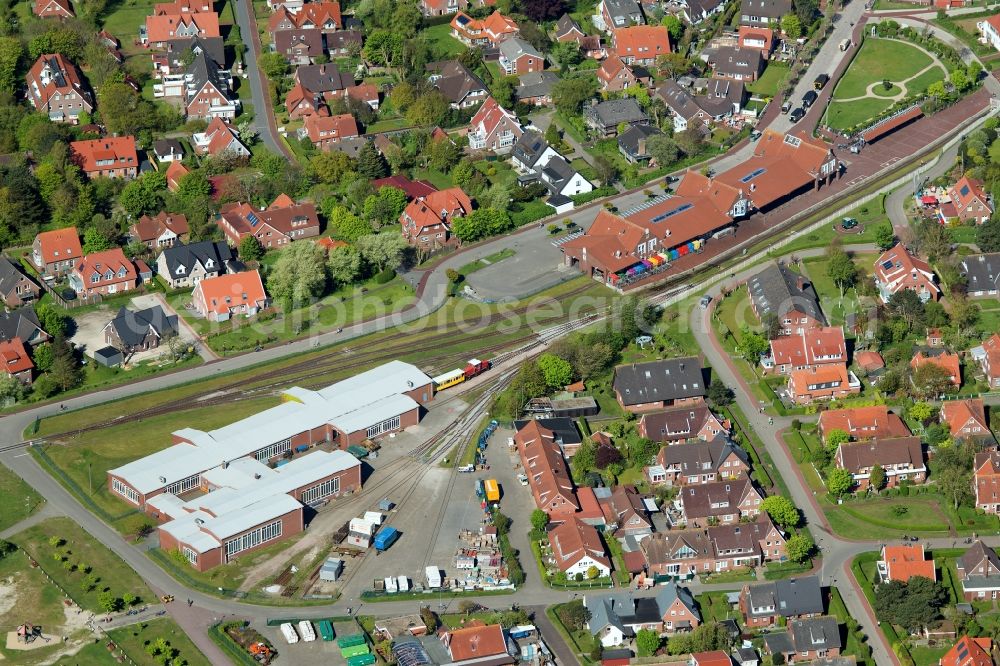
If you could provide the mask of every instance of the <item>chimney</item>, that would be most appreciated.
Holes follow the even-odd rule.
[[[641,156],[646,154],[646,148],[647,142],[645,137],[641,137],[638,141],[638,147],[637,154]]]

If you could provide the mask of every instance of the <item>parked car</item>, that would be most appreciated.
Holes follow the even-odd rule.
[[[755,141],[760,138],[762,135],[761,131],[756,130],[752,130],[750,134],[750,139],[751,141]]]
[[[704,295],[700,300],[700,307],[705,310],[712,301],[712,296],[708,295]]]
[[[802,119],[805,115],[805,111],[800,107],[793,110],[790,115],[790,119],[792,123],[796,123]]]
[[[802,101],[802,106],[807,109],[811,107],[818,97],[818,93],[814,90],[810,90],[803,96]]]
[[[787,100],[782,103],[781,109],[781,114],[787,114],[792,108],[792,101]]]
[[[841,225],[843,229],[848,230],[857,227],[859,223],[857,219],[848,217],[844,217],[842,221]]]
[[[817,76],[814,82],[814,90],[821,90],[827,84],[829,80],[829,76],[825,73]]]

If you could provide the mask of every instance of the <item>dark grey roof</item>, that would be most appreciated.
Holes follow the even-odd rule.
[[[516,93],[517,99],[526,99],[536,97],[549,96],[555,83],[559,81],[558,75],[554,72],[546,70],[545,71],[525,73],[519,76],[519,83]]]
[[[480,79],[457,60],[433,63],[427,66],[429,70],[435,72],[435,76],[439,77],[434,82],[435,87],[452,103],[459,104],[472,93],[487,90],[486,86]]]
[[[295,76],[299,83],[308,90],[314,93],[336,92],[354,85],[354,79],[350,74],[340,71],[335,63],[328,64],[302,65],[296,69]]]
[[[660,623],[663,619],[659,607],[655,598],[647,597],[635,598],[635,609],[631,618],[626,619],[626,622],[630,620],[636,623]]]
[[[553,194],[559,194],[563,189],[566,183],[576,174],[576,171],[562,156],[558,155],[550,159],[542,170],[544,177],[543,181]]]
[[[997,290],[1000,286],[1000,253],[969,255],[961,264],[962,274],[966,276],[969,292]]]
[[[361,45],[363,41],[363,36],[361,32],[357,30],[341,30],[333,32],[329,32],[325,34],[328,51],[335,51],[345,48],[351,44]]]
[[[155,141],[153,145],[154,153],[158,158],[171,155],[183,155],[184,152],[183,147],[179,140],[175,139],[161,139]]]
[[[690,609],[696,618],[701,622],[701,615],[688,588],[679,586],[675,582],[671,581],[660,587],[655,597],[661,620],[666,614],[672,604],[678,599],[689,609]]]
[[[644,151],[640,155],[639,146],[640,139],[647,139],[653,136],[663,134],[660,129],[651,125],[637,125],[631,127],[623,133],[618,136],[618,146],[629,155],[637,157],[648,157],[648,151]]]
[[[796,652],[803,652],[813,650],[821,650],[838,649],[842,646],[839,626],[836,618],[827,616],[792,621],[788,626]]]
[[[760,316],[772,313],[780,318],[792,310],[797,310],[821,322],[825,322],[815,289],[804,277],[782,266],[772,263],[748,281],[749,294]]]
[[[744,75],[749,72],[757,73],[761,71],[764,61],[760,49],[742,49],[738,47],[717,47],[708,52],[708,61],[716,73]]]
[[[111,346],[107,346],[96,350],[94,353],[95,358],[99,357],[106,360],[109,360],[117,358],[120,363],[122,355],[121,351]]]
[[[6,256],[0,256],[0,294],[6,295],[15,289],[17,283],[27,276],[23,270]]]
[[[190,84],[195,90],[199,90],[208,82],[229,100],[231,98],[228,83],[219,76],[219,64],[209,56],[205,50],[199,50],[185,72],[190,79]]]
[[[174,60],[178,59],[180,55],[189,49],[196,53],[202,51],[206,53],[212,60],[221,65],[225,63],[224,40],[220,37],[195,37],[171,40],[167,44],[167,51],[174,54]]]
[[[776,20],[792,11],[792,0],[741,0],[740,16],[753,16]]]
[[[347,137],[330,145],[329,149],[344,153],[355,159],[360,151],[369,140],[365,137]]]
[[[733,656],[738,664],[742,665],[747,664],[754,663],[759,661],[759,656],[754,648],[750,647],[745,648],[742,647],[734,649]]]
[[[305,45],[307,55],[311,57],[317,57],[324,54],[323,32],[319,30],[307,28],[286,29],[273,32],[274,49],[278,52],[287,57],[287,50],[300,45]]]
[[[553,432],[557,439],[563,445],[571,445],[580,444],[582,440],[574,419],[565,417],[555,417],[538,419],[536,421],[540,426]],[[530,422],[529,420],[519,420],[514,422],[514,428],[518,431]]]
[[[500,43],[499,48],[500,54],[512,62],[523,55],[529,55],[540,58],[545,57],[527,41],[518,37],[509,37]]]
[[[645,363],[616,366],[614,377],[614,388],[624,405],[632,405],[702,396],[706,394],[701,361],[696,357],[681,357],[683,358],[664,359]]]
[[[631,659],[633,653],[628,649],[606,649],[602,651],[602,659]]]
[[[786,630],[778,633],[765,634],[764,639],[767,651],[772,654],[787,654],[795,652],[791,636]]]
[[[631,635],[631,631],[625,625],[660,623],[663,619],[663,612],[677,596],[697,614],[691,593],[685,588],[669,583],[666,591],[662,590],[654,597],[635,597],[629,592],[618,592],[600,596],[585,595],[584,600],[585,607],[591,611],[591,618],[587,625],[594,634],[608,626],[614,626],[627,635]]]
[[[523,164],[529,167],[534,167],[535,164],[549,146],[540,133],[534,130],[529,129],[524,132],[515,143],[511,152],[512,157]]]
[[[0,313],[0,341],[7,341],[17,336],[26,344],[34,340],[39,336],[46,337],[47,335],[41,328],[38,318],[31,306],[25,306],[8,312]]]
[[[190,274],[193,267],[199,263],[209,272],[224,272],[226,264],[234,256],[231,248],[223,241],[203,241],[185,245],[179,243],[171,247],[165,248],[162,253],[170,279],[182,278]],[[184,267],[184,273],[177,273],[178,267]],[[207,265],[211,261],[211,266]]]
[[[674,80],[667,80],[658,86],[655,95],[660,98],[671,112],[687,120],[693,118],[701,110],[694,100],[694,96]]]
[[[749,586],[749,593],[752,607],[767,606],[773,606],[776,614],[787,618],[805,615],[822,614],[824,609],[821,586],[818,576],[807,576],[798,578],[791,578]]]
[[[645,21],[640,7],[636,0],[604,0],[604,4],[609,14],[615,22],[614,25],[608,27],[622,27],[634,23],[643,24]],[[623,23],[618,23],[617,18],[625,19]]]
[[[689,17],[695,22],[719,9],[724,4],[724,0],[685,0],[689,10]]]
[[[113,320],[109,324],[126,347],[133,347],[140,344],[151,329],[161,338],[177,334],[177,315],[167,315],[161,306],[157,305],[137,312],[133,312],[122,306]]]
[[[555,28],[555,34],[557,38],[565,35],[575,30],[582,33],[583,31],[579,24],[567,13],[565,13],[557,20]]]
[[[635,99],[629,98],[604,101],[590,107],[587,111],[588,116],[607,127],[613,127],[623,122],[628,123],[637,123],[646,122],[648,118]]]
[[[721,437],[717,437],[707,444],[703,442],[688,444],[679,444],[667,446],[662,449],[663,465],[670,467],[678,466],[682,473],[701,471],[707,469],[718,470],[721,463],[732,454],[737,455],[745,464],[749,465],[749,459],[747,453],[740,447]]]
[[[745,95],[745,84],[741,81],[714,78],[709,80],[710,81],[705,95],[696,95],[693,101],[708,114],[714,118],[720,118],[734,113],[735,105],[742,106]]]

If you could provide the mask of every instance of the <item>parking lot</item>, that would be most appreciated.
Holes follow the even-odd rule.
[[[272,626],[260,625],[253,626],[268,639],[278,652],[278,663],[312,665],[346,666],[346,660],[342,656],[336,641],[323,641],[319,634],[317,622],[313,621],[313,628],[317,635],[315,641],[305,642],[301,640],[297,643],[289,645],[280,630],[279,625]],[[354,622],[333,622],[335,637],[339,637],[362,633],[362,629]],[[296,631],[302,636],[295,621]]]

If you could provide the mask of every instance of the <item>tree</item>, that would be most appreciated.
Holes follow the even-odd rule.
[[[381,178],[388,175],[388,166],[384,158],[375,146],[373,142],[366,142],[364,146],[359,150],[357,157],[357,170],[359,174],[371,180]]]
[[[787,539],[785,545],[786,553],[790,560],[797,563],[803,563],[811,557],[814,548],[814,544],[808,537],[803,534],[795,534]]]
[[[836,468],[829,471],[827,478],[827,487],[830,493],[839,497],[849,492],[854,487],[854,480],[852,475],[848,470],[840,468]]]
[[[762,355],[767,353],[770,348],[770,344],[768,340],[760,334],[750,331],[748,327],[744,326],[742,332],[742,340],[736,345],[737,353],[749,363],[755,365],[759,363]]]
[[[310,159],[309,166],[312,172],[321,182],[333,185],[339,185],[347,174],[354,170],[354,164],[352,159],[344,153],[339,151],[325,151],[317,154]]]
[[[288,72],[288,62],[282,54],[275,52],[264,52],[258,59],[258,64],[260,68],[271,81],[276,81],[280,79]]]
[[[138,601],[138,597],[132,593],[128,592],[122,595],[122,600],[126,606],[131,606],[135,605]]]
[[[688,156],[695,156],[703,150],[704,146],[704,140],[700,128],[688,126],[688,128],[674,136],[676,142],[679,148]]]
[[[320,295],[323,291],[326,283],[325,256],[322,248],[312,243],[292,243],[281,250],[273,267],[269,272],[267,278],[267,289],[275,299],[283,301],[289,307],[305,304],[311,299]]]
[[[199,197],[208,196],[211,192],[211,184],[203,172],[199,171],[193,171],[182,176],[178,183],[177,196],[186,201],[190,201]]]
[[[433,89],[420,96],[407,110],[405,115],[408,121],[417,126],[428,126],[441,124],[449,112],[449,101],[438,90]]]
[[[890,581],[877,586],[874,591],[875,595],[874,609],[879,617],[902,627],[912,634],[925,627],[940,616],[940,610],[948,600],[948,593],[939,582],[920,576],[914,576],[904,583],[900,581]]]
[[[977,228],[976,237],[977,244],[982,252],[989,252],[991,253],[1000,252],[1000,218],[992,218]],[[1000,138],[995,143],[995,145],[1000,145]],[[1000,164],[1000,158],[996,161]]]
[[[926,402],[914,402],[908,409],[908,413],[910,417],[926,425],[935,412],[934,406]]]
[[[0,37],[0,92],[14,93],[20,82],[17,77],[18,66],[24,55],[24,49],[20,40],[15,37]]]
[[[241,239],[238,252],[240,259],[246,262],[258,261],[264,256],[265,251],[259,239],[251,233]]]
[[[164,172],[150,171],[126,184],[119,196],[119,203],[132,217],[139,217],[143,215],[156,213],[163,206],[162,193],[166,188],[166,180]]]
[[[671,164],[676,161],[679,155],[679,149],[675,141],[671,138],[662,134],[657,134],[647,138],[647,151],[659,166],[665,166]]]
[[[107,250],[115,246],[113,242],[102,234],[96,227],[89,227],[84,233],[84,240],[82,248],[84,255]]]
[[[551,57],[558,63],[562,69],[567,70],[578,64],[582,61],[582,54],[580,48],[579,43],[573,40],[554,43],[551,49]]]
[[[885,487],[887,479],[885,469],[880,465],[875,464],[872,468],[869,479],[869,484],[874,490],[879,491]]]
[[[556,612],[563,624],[571,631],[577,631],[584,628],[591,618],[591,613],[584,605],[582,599],[577,599],[558,606]]]
[[[156,118],[156,112],[152,105],[141,98],[137,92],[129,85],[123,82],[114,81],[106,83],[98,93],[100,115],[109,132],[120,135],[134,135],[141,129],[150,127]]]
[[[490,86],[490,91],[496,102],[503,108],[512,108],[516,101],[516,92],[519,80],[516,76],[500,76],[493,79]]]
[[[671,43],[675,44],[680,41],[684,34],[685,30],[685,26],[678,16],[674,14],[666,14],[661,21],[661,25],[667,28],[671,39]]]
[[[902,289],[892,294],[889,299],[887,305],[891,314],[903,318],[911,328],[921,319],[924,311],[923,304],[920,300],[919,296],[913,290],[907,289]]]
[[[895,235],[891,223],[886,223],[878,226],[875,231],[875,242],[879,249],[883,251],[890,249],[895,245]]]
[[[464,217],[455,218],[452,222],[452,231],[462,242],[471,242],[488,237],[502,234],[514,228],[514,224],[507,211],[490,208],[481,208]]]
[[[654,655],[660,646],[661,642],[658,632],[648,629],[641,629],[636,634],[637,657],[648,657]]]
[[[772,495],[763,500],[761,507],[770,517],[773,521],[781,527],[787,530],[795,527],[800,523],[800,517],[799,510],[789,498],[777,495]]]
[[[114,593],[108,590],[105,590],[98,595],[98,604],[105,612],[110,613],[114,612],[120,609],[121,605],[121,599],[117,598]]]
[[[850,257],[839,245],[835,244],[829,247],[826,253],[826,257],[828,262],[827,271],[827,275],[840,289],[841,298],[843,298],[844,290],[851,287],[855,284],[857,277],[857,269]]]
[[[949,371],[933,362],[925,361],[917,366],[912,373],[912,381],[914,389],[918,396],[924,398],[935,398],[955,390]]]
[[[549,517],[547,513],[539,508],[532,511],[530,518],[533,529],[539,532],[544,531],[549,522]]]
[[[357,249],[351,246],[340,246],[330,250],[327,262],[327,267],[331,278],[336,285],[341,286],[352,284],[357,280],[360,274],[362,261],[360,253]]]
[[[716,379],[710,382],[707,391],[707,396],[710,402],[717,407],[724,407],[732,403],[735,398],[735,392],[719,380]]]
[[[23,399],[26,393],[25,386],[15,376],[8,374],[0,375],[0,405],[7,405],[7,403],[15,403]]]
[[[65,391],[77,386],[83,380],[79,362],[72,348],[63,336],[59,336],[53,340],[53,363],[48,375],[61,391]]]
[[[610,466],[620,462],[623,458],[620,451],[614,446],[601,445],[597,447],[595,454],[595,466],[597,469],[604,470]]]
[[[405,253],[409,246],[405,238],[397,232],[389,231],[383,233],[364,236],[357,241],[358,250],[365,261],[377,268],[378,272],[397,268],[402,261]]]
[[[553,389],[560,388],[568,384],[572,381],[573,373],[573,367],[569,362],[561,358],[550,353],[545,353],[540,355],[537,362],[545,377],[545,380],[548,386]]]
[[[787,14],[780,19],[781,30],[789,40],[797,40],[802,34],[802,24],[798,16],[794,14]]]
[[[451,171],[455,165],[459,163],[462,155],[462,150],[457,144],[449,139],[442,138],[430,141],[425,149],[425,154],[428,160],[428,165],[432,168],[442,172],[447,173]]]
[[[338,205],[328,212],[328,224],[333,228],[336,237],[350,243],[354,243],[363,236],[371,235],[374,231],[370,222],[356,215],[345,207]]]
[[[603,155],[598,155],[594,160],[592,165],[599,181],[604,185],[609,185],[617,180],[619,176],[619,170],[617,165],[609,159]]]
[[[553,20],[557,19],[566,11],[566,7],[562,0],[533,0],[530,2],[525,2],[520,5],[524,14],[533,21],[538,22]]]
[[[573,116],[578,115],[585,102],[591,99],[597,94],[598,88],[596,77],[589,76],[562,79],[553,84],[552,93],[553,104],[558,111]]]
[[[372,30],[366,39],[362,51],[363,58],[375,66],[382,66],[392,68],[396,67],[403,55],[404,35],[385,29]]]

